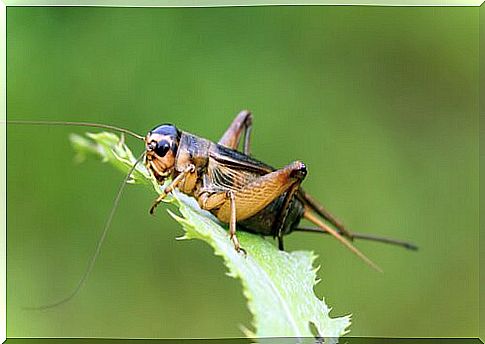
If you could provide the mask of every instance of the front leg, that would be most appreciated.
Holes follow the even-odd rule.
[[[240,139],[244,130],[244,142],[243,153],[249,156],[250,152],[250,137],[252,126],[252,116],[250,112],[245,109],[238,114],[224,134],[217,144],[219,144],[227,147],[236,150],[239,145]]]
[[[172,181],[162,192],[153,203],[149,211],[151,215],[153,215],[156,208],[168,194],[174,190],[189,174],[195,173],[195,167],[193,164],[189,164],[186,169],[178,175]]]

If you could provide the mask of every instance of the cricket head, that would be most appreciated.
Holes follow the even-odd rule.
[[[163,124],[154,128],[147,133],[145,140],[146,147],[145,164],[147,167],[159,181],[164,181],[167,177],[171,176],[174,171],[176,157],[181,134],[181,133],[174,125],[168,124]]]

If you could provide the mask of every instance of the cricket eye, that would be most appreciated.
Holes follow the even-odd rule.
[[[162,140],[158,142],[154,150],[156,154],[160,157],[164,157],[168,151],[169,151],[171,146],[169,142],[165,140]]]

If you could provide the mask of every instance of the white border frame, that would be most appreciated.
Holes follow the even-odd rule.
[[[164,0],[104,0],[98,1],[92,0],[0,0],[0,94],[0,123],[6,123],[6,71],[6,6],[94,6],[139,7],[226,7],[249,6],[300,5],[344,5],[348,6],[357,5],[380,6],[481,6],[485,0],[424,0],[397,0],[319,0]],[[0,125],[0,154],[1,158],[0,185],[0,305],[0,339],[2,343],[6,341],[6,259],[7,228],[6,209],[7,205],[6,198],[7,189],[6,184],[7,173],[6,168],[6,125]],[[479,328],[478,339],[482,335]]]

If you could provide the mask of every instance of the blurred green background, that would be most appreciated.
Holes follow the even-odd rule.
[[[204,8],[7,8],[8,119],[78,120],[114,124],[143,133],[159,123],[170,122],[187,131],[216,141],[239,110],[249,108],[254,113],[253,152],[256,157],[278,167],[300,158],[310,169],[304,186],[352,229],[411,240],[421,247],[417,253],[366,242],[357,245],[384,268],[384,274],[374,272],[330,237],[299,233],[287,237],[287,250],[314,250],[319,256],[321,283],[315,288],[318,295],[326,298],[334,316],[353,313],[352,336],[478,336],[478,8],[308,7]],[[220,337],[241,336],[240,325],[251,325],[239,282],[225,276],[225,268],[204,243],[193,241],[175,242],[182,229],[162,210],[153,218],[147,212],[155,193],[148,188],[128,187],[94,271],[81,293],[69,303],[46,311],[28,311],[21,308],[52,302],[71,292],[85,268],[123,176],[112,168],[93,160],[76,166],[68,139],[69,132],[85,133],[83,129],[52,127],[8,126],[8,182],[8,336]],[[143,149],[139,143],[128,139],[135,153]]]

